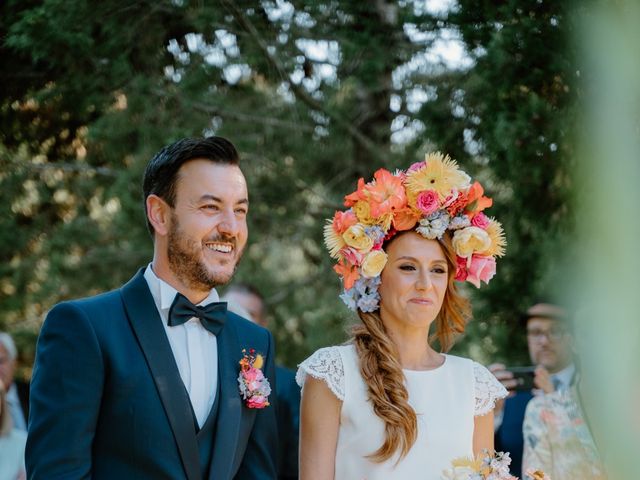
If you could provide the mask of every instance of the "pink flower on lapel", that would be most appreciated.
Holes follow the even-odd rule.
[[[262,355],[256,353],[254,349],[249,349],[249,355],[244,348],[242,349],[243,357],[240,361],[240,372],[238,377],[238,381],[241,395],[247,407],[250,408],[262,409],[270,405],[268,398],[271,392],[271,388],[268,380],[264,375],[261,369],[264,363]]]

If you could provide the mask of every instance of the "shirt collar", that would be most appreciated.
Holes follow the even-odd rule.
[[[556,378],[560,381],[563,388],[566,388],[570,386],[575,372],[575,364],[571,364],[562,370],[551,375],[552,378]]]
[[[144,274],[157,307],[164,313],[168,312],[173,302],[178,291],[166,282],[158,277],[153,270],[150,263],[145,270]],[[197,305],[204,306],[219,301],[219,296],[215,288],[210,291],[208,296]]]

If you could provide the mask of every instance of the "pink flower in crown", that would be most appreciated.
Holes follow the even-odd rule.
[[[426,161],[422,161],[420,162],[416,162],[414,163],[408,168],[407,173],[411,173],[411,172],[419,170],[425,166],[426,166]]]
[[[455,281],[466,281],[468,276],[467,265],[467,259],[459,256],[457,256],[456,259],[457,260]]]
[[[482,281],[487,283],[492,279],[496,272],[496,263],[495,258],[490,256],[476,255],[474,254],[472,257],[467,269],[468,273],[466,279],[468,281],[478,288],[480,287]]]
[[[475,226],[481,228],[485,231],[487,229],[490,223],[489,219],[484,213],[480,212],[473,217],[471,221],[472,226]]]
[[[437,192],[433,190],[421,191],[416,200],[417,208],[426,216],[431,214],[440,208],[439,200]]]
[[[364,255],[356,250],[350,247],[346,247],[339,251],[347,261],[349,263],[352,265],[359,266],[364,258]]]
[[[458,199],[459,195],[459,193],[457,189],[452,189],[450,194],[447,196],[443,202],[442,207],[446,208],[450,206]]]
[[[240,372],[238,376],[238,382],[241,395],[244,400],[248,408],[256,408],[260,409],[269,406],[268,397],[272,391],[269,382],[264,375],[261,369],[264,363],[262,355],[256,353],[254,349],[249,349],[249,355],[243,348],[243,357],[240,361]]]

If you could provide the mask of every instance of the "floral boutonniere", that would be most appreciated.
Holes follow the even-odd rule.
[[[246,349],[242,349],[243,357],[240,361],[240,372],[238,377],[238,381],[241,395],[244,400],[248,408],[262,409],[270,405],[268,398],[271,392],[271,388],[268,380],[264,375],[261,369],[264,363],[262,355],[256,353],[254,349],[250,349],[248,355]]]

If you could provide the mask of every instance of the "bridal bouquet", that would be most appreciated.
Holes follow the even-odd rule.
[[[511,461],[509,453],[497,452],[490,454],[486,449],[483,453],[475,458],[459,458],[452,461],[452,468],[444,470],[441,480],[518,480],[517,477],[511,475],[509,469]],[[523,480],[552,480],[541,471],[528,471]]]

